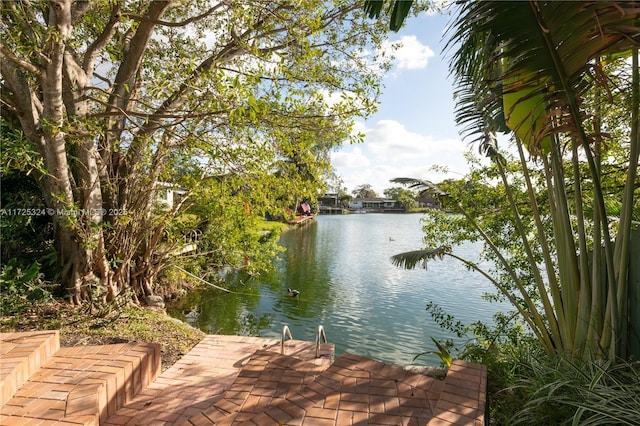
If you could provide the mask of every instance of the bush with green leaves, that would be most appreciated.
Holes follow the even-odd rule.
[[[437,324],[456,338],[443,341],[432,340],[437,350],[425,352],[417,356],[425,354],[435,354],[439,356],[443,365],[448,367],[453,359],[461,359],[486,365],[488,377],[489,416],[492,424],[508,424],[513,413],[521,408],[523,403],[528,397],[524,388],[516,386],[522,378],[522,367],[528,358],[533,356],[542,358],[546,356],[533,335],[529,333],[513,312],[499,312],[494,315],[493,324],[486,324],[480,321],[470,324],[463,323],[434,303],[429,302],[426,309]]]
[[[3,315],[13,315],[21,313],[38,303],[52,300],[52,296],[40,270],[40,265],[35,262],[24,268],[16,258],[11,258],[2,268],[0,272],[0,304]]]

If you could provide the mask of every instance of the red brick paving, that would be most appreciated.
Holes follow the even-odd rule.
[[[0,343],[0,407],[12,398],[20,387],[59,349],[59,336],[58,331],[45,331],[41,332],[2,333]]]
[[[160,345],[143,343],[128,343],[124,344],[87,347],[60,348],[43,362],[17,390],[12,397],[0,407],[0,424],[5,425],[56,424],[61,425],[97,425],[103,422],[156,378],[160,370]],[[15,354],[16,332],[10,335],[2,334],[0,353],[5,354]],[[7,358],[13,363],[14,358],[2,356],[3,369]],[[56,344],[59,348],[58,333],[54,332]],[[28,339],[35,336],[22,336]]]
[[[448,371],[435,412],[434,418],[429,422],[429,426],[469,425],[480,426],[484,425],[484,415],[486,407],[487,369],[485,365],[477,364],[459,360],[455,360]]]
[[[261,350],[280,353],[280,339],[268,339],[255,337],[208,335],[186,355],[166,371],[152,384],[141,392],[133,401],[117,412],[117,416],[109,418],[105,426],[145,424],[149,425],[182,424],[192,419],[194,423],[200,422],[200,413],[210,408],[219,401],[236,380],[250,384],[256,380],[250,376],[258,374],[254,363],[238,377],[255,352]],[[285,353],[305,361],[314,368],[323,370],[331,363],[333,355],[333,345],[321,344],[321,358],[315,359],[315,345],[310,342],[292,340],[285,343]],[[234,387],[230,394],[230,401],[242,399],[244,395],[240,393]],[[145,423],[139,423],[142,418]]]
[[[333,363],[333,345],[321,345],[321,358],[315,359],[315,346],[312,342],[286,341],[285,355],[280,355],[280,339],[208,335],[179,361],[159,376],[159,349],[157,345],[134,344],[65,348],[46,354],[59,340],[54,331],[54,345],[42,350],[43,332],[21,337],[16,333],[2,334],[2,397],[16,389],[0,410],[0,424],[5,425],[154,425],[305,425],[315,426],[382,425],[483,425],[486,400],[486,366],[455,360],[444,381],[409,372],[398,366],[346,353]],[[38,352],[37,356],[28,355],[28,347]],[[19,379],[25,379],[23,386],[18,386]],[[40,363],[39,369],[34,363],[37,358]]]
[[[345,353],[312,383],[293,395],[267,409],[264,413],[271,420],[271,424],[320,425],[343,426],[360,424],[379,425],[397,425],[426,424],[432,417],[442,382],[422,375],[410,373],[400,367]],[[281,411],[290,414],[290,418],[281,416]]]

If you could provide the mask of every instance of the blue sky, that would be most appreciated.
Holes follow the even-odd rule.
[[[395,53],[395,66],[385,77],[378,112],[367,120],[356,122],[356,128],[365,134],[364,144],[346,145],[332,154],[332,164],[350,193],[357,185],[370,184],[381,197],[383,190],[395,185],[388,181],[395,177],[416,177],[438,182],[450,177],[458,178],[468,170],[463,154],[470,148],[467,142],[463,142],[454,121],[453,81],[448,75],[447,54],[443,52],[443,34],[450,19],[448,15],[423,13],[418,17],[409,19],[405,27],[390,37],[391,42],[402,39],[403,47]],[[452,173],[445,174],[428,170],[433,165],[447,166]]]

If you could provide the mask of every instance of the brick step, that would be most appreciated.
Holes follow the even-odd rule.
[[[40,331],[16,333],[0,333],[0,407],[12,398],[20,387],[47,362],[60,347],[58,330]]]
[[[0,424],[6,425],[42,424],[73,425],[97,425],[103,422],[129,401],[156,378],[160,371],[160,346],[156,344],[142,343],[127,343],[111,345],[66,347],[61,348],[35,373],[17,390],[14,397],[1,406],[0,413]]]
[[[160,345],[134,343],[103,346],[63,348],[53,351],[59,344],[57,332],[1,334],[3,395],[12,392],[8,383],[24,382],[12,398],[0,407],[0,425],[79,425],[169,424],[180,425],[217,424],[292,424],[317,426],[328,425],[339,426],[361,424],[396,425],[483,425],[486,397],[486,366],[455,360],[444,381],[409,372],[399,366],[344,353],[332,366],[333,345],[322,345],[323,356],[316,358],[314,342],[286,341],[285,355],[280,355],[280,340],[249,337],[209,335],[185,356],[160,376]]]
[[[442,425],[451,426],[458,425],[484,426],[485,422],[485,413],[487,409],[487,366],[460,360],[454,360],[448,370],[440,396],[435,409],[434,416],[426,426],[437,426]]]
[[[401,367],[346,353],[326,370],[292,357],[267,351],[257,351],[243,367],[236,380],[221,400],[189,416],[176,425],[249,425],[288,424],[317,426],[326,425],[340,426],[362,424],[396,425],[401,424],[424,424],[432,418],[444,383],[440,380],[407,371]]]
[[[311,425],[316,426],[327,425],[342,426],[362,424],[393,425],[406,424],[413,425],[423,424],[431,418],[443,385],[442,381],[416,373],[412,373],[397,365],[386,363],[347,353],[344,353],[336,362],[301,391],[289,397],[283,402],[252,418],[252,422],[257,425],[279,422],[290,424]]]

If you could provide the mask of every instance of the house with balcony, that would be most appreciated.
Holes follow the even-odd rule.
[[[320,214],[343,214],[343,207],[340,202],[339,195],[338,193],[326,193],[317,197],[318,206],[318,210]]]

